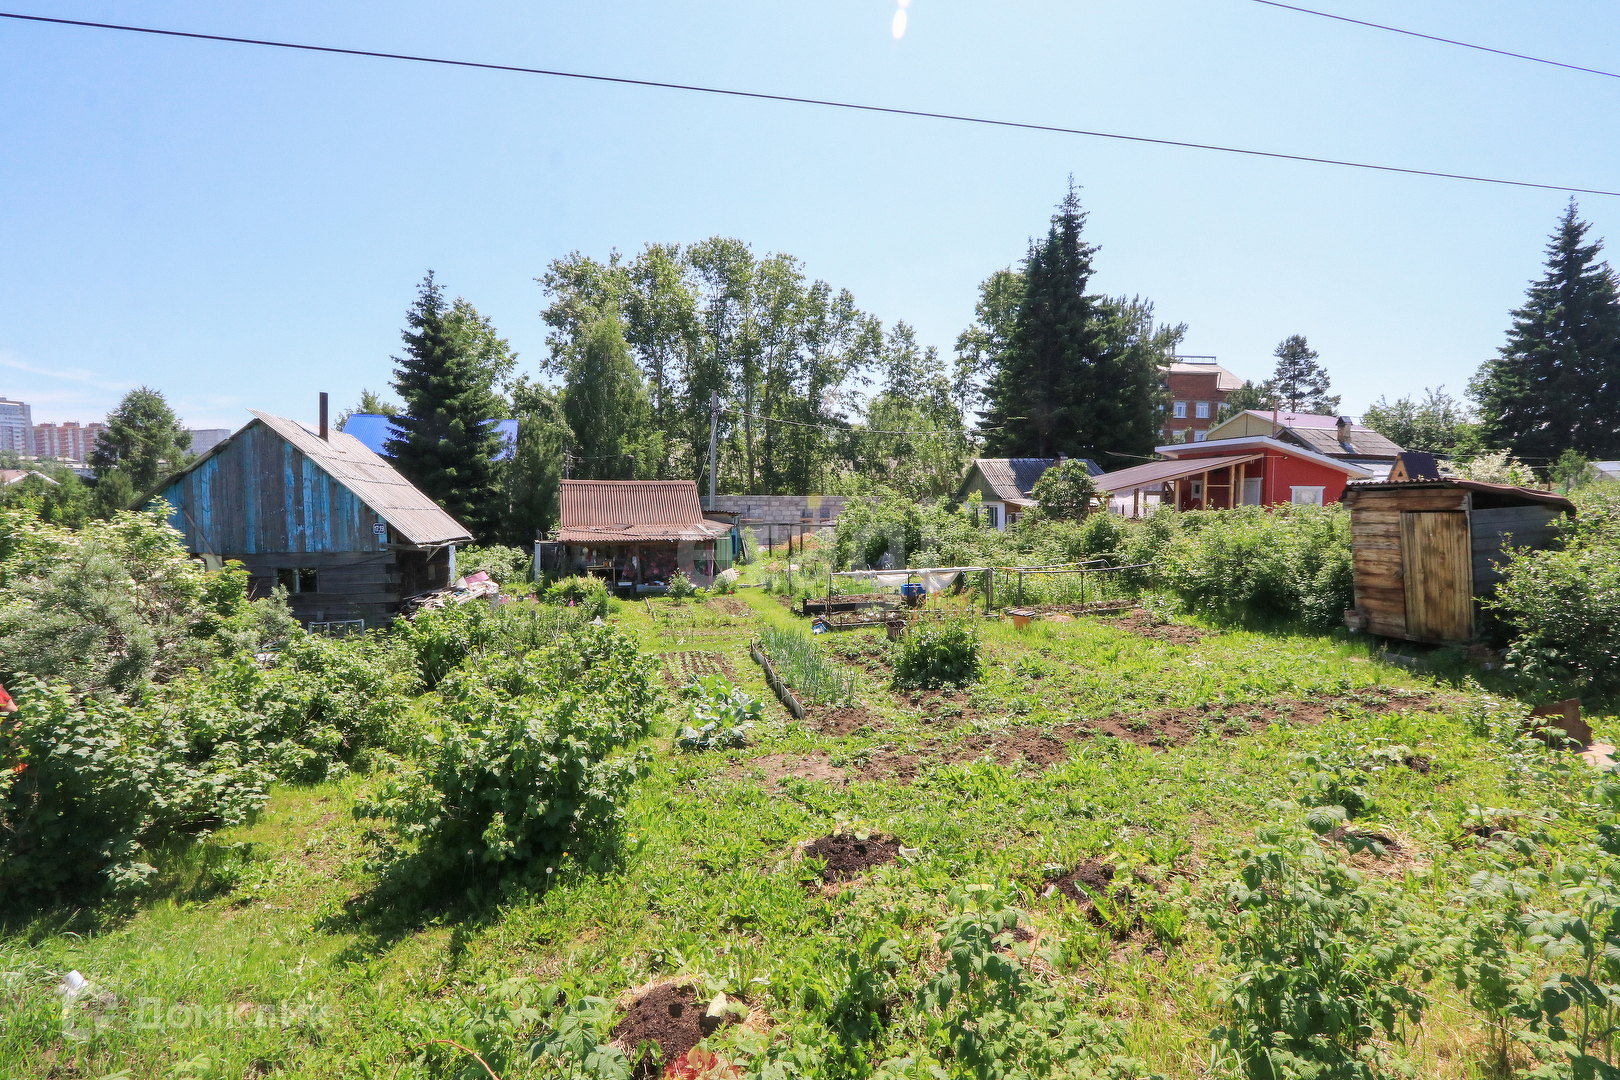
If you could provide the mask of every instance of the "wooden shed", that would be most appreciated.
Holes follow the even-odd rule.
[[[291,612],[304,624],[347,624],[358,629],[385,625],[398,611],[403,598],[449,585],[455,546],[473,539],[465,528],[352,435],[327,429],[323,408],[321,431],[312,432],[296,421],[253,411],[255,419],[138,501],[139,506],[160,496],[174,508],[169,523],[184,535],[185,548],[214,567],[229,559],[245,563],[253,595],[262,596],[279,584],[287,589]]]
[[[1454,645],[1472,640],[1478,632],[1478,602],[1491,597],[1501,576],[1497,567],[1506,548],[1546,548],[1557,542],[1556,519],[1576,512],[1568,498],[1537,490],[1456,479],[1430,479],[1413,481],[1351,484],[1341,498],[1351,511],[1355,608],[1345,614],[1350,627],[1394,638]]]

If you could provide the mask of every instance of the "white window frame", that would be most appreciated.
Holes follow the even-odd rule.
[[[1194,432],[1193,441],[1196,442],[1201,442],[1206,441],[1208,433],[1207,430],[1198,430]]]
[[[1174,418],[1181,419],[1187,418],[1187,402],[1178,400],[1173,403],[1173,414]]]
[[[986,516],[987,524],[999,531],[1004,531],[1006,526],[1005,504],[1001,502],[985,502],[980,506]]]
[[[1209,419],[1211,414],[1211,403],[1203,400],[1195,403],[1194,413],[1196,418],[1201,419]]]
[[[1293,505],[1323,506],[1325,487],[1321,486],[1291,486],[1291,501]]]

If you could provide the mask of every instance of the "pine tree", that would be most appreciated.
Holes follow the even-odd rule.
[[[1505,447],[1536,464],[1550,462],[1567,448],[1597,459],[1620,457],[1620,304],[1615,276],[1607,263],[1598,261],[1601,242],[1582,243],[1591,225],[1579,219],[1573,198],[1548,243],[1545,275],[1529,287],[1525,305],[1513,312],[1513,325],[1497,358],[1485,363],[1469,387],[1480,408],[1481,440],[1488,446]]]
[[[1151,304],[1139,299],[1114,299],[1086,294],[1096,249],[1080,239],[1085,219],[1072,181],[1044,240],[1032,243],[1021,272],[1023,281],[1010,331],[985,391],[987,407],[982,414],[988,453],[1011,456],[1051,457],[1059,455],[1097,458],[1112,452],[1144,454],[1154,445],[1159,424],[1158,406],[1162,398],[1160,368],[1183,327],[1154,327]],[[958,342],[959,351],[980,344],[976,338]]]
[[[400,436],[385,445],[400,472],[482,541],[495,536],[503,511],[496,457],[503,445],[493,422],[506,410],[493,385],[513,361],[505,342],[494,336],[493,328],[465,300],[449,306],[431,271],[419,286],[418,298],[408,312],[404,357],[395,357],[394,386],[406,413],[392,421]]]
[[[1330,379],[1325,369],[1317,363],[1319,353],[1310,348],[1304,335],[1291,335],[1279,344],[1274,351],[1277,363],[1273,376],[1260,390],[1276,402],[1276,407],[1290,412],[1332,415],[1337,412],[1341,399],[1339,395],[1329,395]]]

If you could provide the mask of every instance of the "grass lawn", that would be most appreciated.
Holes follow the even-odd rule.
[[[349,813],[362,776],[308,787],[280,786],[255,823],[164,854],[159,885],[132,911],[55,913],[0,937],[0,1077],[392,1077],[486,1075],[474,1061],[435,1038],[471,1043],[483,1025],[523,1026],[523,987],[552,986],[614,1000],[653,980],[691,974],[708,995],[721,989],[754,1008],[750,1024],[720,1028],[713,1045],[743,1058],[808,1018],[808,1003],[838,992],[848,956],[876,938],[894,938],[905,957],[896,985],[911,986],[938,963],[930,947],[951,891],[979,883],[1008,892],[1027,916],[1029,964],[1070,1000],[1122,1025],[1127,1052],[1168,1077],[1200,1077],[1210,1052],[1217,945],[1190,910],[1200,889],[1231,877],[1230,855],[1298,791],[1298,752],[1403,745],[1412,753],[1372,774],[1372,808],[1359,823],[1395,841],[1387,857],[1355,856],[1367,873],[1437,909],[1469,865],[1462,821],[1472,806],[1534,809],[1508,776],[1501,747],[1474,731],[1466,717],[1484,694],[1379,663],[1367,642],[1105,617],[983,624],[984,679],[961,693],[902,694],[888,688],[885,641],[851,632],[818,639],[853,680],[854,709],[820,705],[795,722],[772,696],[747,646],[763,625],[807,628],[774,597],[748,589],[701,603],[626,603],[614,618],[681,676],[727,670],[768,708],[747,749],[684,754],[670,748],[684,709],[676,697],[648,743],[657,763],[635,792],[622,865],[598,874],[564,861],[551,888],[471,908],[451,896],[440,914],[397,911],[371,901],[365,826]],[[1482,1076],[1482,1037],[1444,993],[1407,1052],[1418,1076]],[[894,838],[905,851],[893,862],[829,884],[798,845],[834,832]],[[1053,883],[1094,860],[1140,875],[1130,907],[1094,916]],[[69,969],[83,973],[102,1003],[65,1012],[55,987]]]

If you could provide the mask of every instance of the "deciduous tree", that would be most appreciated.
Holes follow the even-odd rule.
[[[143,385],[125,395],[107,418],[106,427],[100,434],[90,462],[99,481],[116,471],[126,478],[134,496],[151,491],[165,475],[183,466],[189,458],[190,436],[160,391]]]

